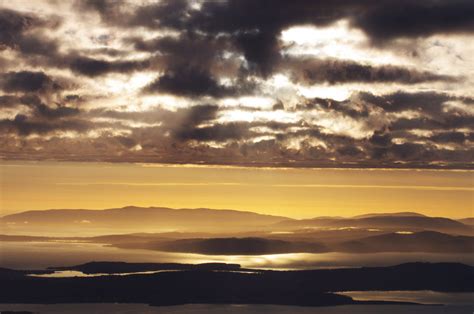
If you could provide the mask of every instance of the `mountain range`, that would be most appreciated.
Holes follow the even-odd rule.
[[[462,235],[473,235],[472,218],[457,220],[441,217],[431,217],[412,212],[361,215],[349,218],[341,217],[318,217],[310,219],[294,219],[282,216],[266,215],[247,211],[229,210],[217,210],[204,208],[188,209],[175,209],[163,207],[146,207],[126,206],[128,207],[99,210],[73,209],[36,210],[22,212],[5,216],[0,219],[0,225],[6,234],[25,234],[32,235],[36,232],[42,236],[56,233],[71,234],[75,233],[87,235],[92,235],[143,232],[161,233],[168,232],[206,232],[219,233],[259,231],[271,231],[286,232],[298,229],[315,230],[322,229],[326,230],[335,229],[343,230],[348,228],[395,231],[434,231]]]

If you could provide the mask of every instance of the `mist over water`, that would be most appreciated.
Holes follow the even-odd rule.
[[[175,253],[136,249],[124,249],[95,243],[65,242],[11,242],[5,241],[0,243],[0,267],[16,269],[43,269],[53,266],[75,265],[95,261],[153,262],[159,263],[166,262],[195,264],[212,262],[235,263],[248,268],[293,269],[327,268],[346,267],[379,266],[389,266],[409,262],[460,262],[474,266],[474,256],[468,252],[460,254],[414,253],[403,253],[399,252],[387,253],[370,253],[362,254],[340,253],[322,253],[316,254],[302,253],[260,255],[209,255],[185,253]]]

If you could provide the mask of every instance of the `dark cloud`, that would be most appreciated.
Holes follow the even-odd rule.
[[[428,130],[440,128],[445,128],[441,122],[426,118],[416,118],[410,119],[406,118],[402,118],[398,119],[390,124],[389,129],[393,131],[419,129]]]
[[[390,151],[394,155],[396,159],[401,160],[407,161],[412,160],[428,160],[432,158],[426,158],[425,154],[428,154],[425,145],[414,143],[404,143],[402,144],[396,144],[391,147]]]
[[[237,140],[242,138],[249,133],[245,123],[244,124],[236,123],[228,123],[224,124],[216,124],[211,126],[180,129],[175,133],[175,137],[180,140],[212,141],[221,142],[231,140]]]
[[[296,25],[310,24],[323,27],[343,18],[349,19],[353,25],[360,28],[376,41],[384,41],[400,37],[413,37],[450,32],[473,32],[474,28],[471,16],[474,11],[472,1],[464,0],[447,1],[431,0],[422,2],[385,0],[379,1],[368,0],[362,1],[341,0],[329,1],[298,0],[294,1],[276,0],[229,0],[227,1],[204,1],[200,9],[194,9],[185,1],[165,1],[140,7],[126,18],[121,18],[127,26],[144,26],[150,28],[164,27],[179,30],[184,32],[197,31],[213,36],[225,34],[235,47],[243,53],[251,68],[255,68],[263,76],[269,75],[279,59],[279,44],[277,38],[281,30]],[[391,68],[378,73],[379,77],[385,77],[382,81],[392,80],[399,69]],[[97,11],[103,15],[107,8],[116,8],[118,5],[96,6]],[[356,72],[370,72],[374,69],[358,68]],[[414,77],[402,71],[401,75],[405,77]],[[415,76],[414,81],[420,80]]]
[[[3,73],[0,78],[0,88],[7,92],[48,92],[60,90],[61,86],[50,77],[43,72],[21,71],[19,72],[11,72]]]
[[[0,98],[0,108],[6,108],[15,107],[18,103],[18,99],[16,96],[10,95],[1,95]]]
[[[250,66],[250,70],[253,70],[265,77],[269,75],[273,72],[274,68],[280,59],[279,46],[274,34],[258,31],[260,32],[251,32],[239,34],[234,39],[236,46],[241,49],[245,58]]]
[[[137,145],[137,143],[135,139],[128,137],[122,136],[118,136],[114,138],[122,145],[127,148],[131,148]]]
[[[59,44],[54,40],[52,40],[41,34],[37,34],[33,35],[29,35],[23,36],[18,40],[18,45],[17,47],[20,52],[25,55],[37,55],[45,57],[49,57],[54,56],[57,52],[59,48]]]
[[[208,72],[195,68],[179,68],[172,71],[168,71],[144,88],[144,93],[166,93],[183,96],[206,96],[221,97],[237,93],[235,87],[230,87],[219,84]]]
[[[8,95],[0,96],[0,107],[15,107],[19,105],[24,105],[29,107],[33,110],[33,114],[38,117],[49,119],[56,119],[78,115],[81,111],[77,108],[69,107],[59,104],[57,104],[53,107],[44,104],[39,96],[35,94],[25,94],[27,95],[18,96]]]
[[[156,28],[161,27],[179,29],[183,28],[186,20],[189,14],[189,2],[185,0],[165,0],[157,3],[153,3],[139,7],[128,19],[128,25],[137,26],[142,26],[150,28]]]
[[[71,70],[75,72],[79,73],[83,75],[93,77],[102,75],[113,72],[122,73],[129,73],[135,71],[146,69],[150,64],[149,60],[131,61],[109,61],[98,59],[91,58],[87,57],[75,57],[71,58],[70,65]]]
[[[392,139],[391,135],[387,133],[383,134],[379,132],[376,132],[370,137],[369,142],[375,146],[386,147],[392,144]]]
[[[460,128],[468,128],[474,125],[474,116],[455,116],[447,115],[437,119],[421,118],[416,118],[410,119],[406,118],[402,118],[395,121],[390,124],[389,129],[393,131],[402,130],[411,130],[415,129],[428,130],[438,130],[436,129],[446,130]]]
[[[357,63],[352,61],[334,60],[304,59],[290,59],[285,61],[282,66],[290,72],[295,82],[309,85],[317,83],[325,83],[334,84],[350,82],[372,83],[377,82],[385,83],[392,82],[407,84],[413,84],[432,81],[454,81],[455,78],[445,75],[440,75],[428,72],[422,72],[404,67],[387,65],[383,66],[375,66]]]
[[[198,125],[203,122],[211,120],[215,118],[219,109],[219,107],[215,105],[197,105],[199,106],[194,106],[190,108],[178,110],[178,114],[184,116],[182,123],[183,126],[194,126]]]
[[[283,1],[279,0],[271,1],[253,1],[245,0],[241,1],[231,0],[224,2],[216,2],[212,1],[204,2],[200,10],[192,14],[185,24],[187,29],[198,29],[210,34],[217,34],[224,33],[228,35],[236,48],[242,52],[251,69],[264,76],[271,74],[275,65],[280,60],[278,37],[281,30],[291,25],[311,23],[317,25],[327,25],[343,16],[343,11],[347,8],[336,8],[319,1]],[[351,3],[348,8],[352,7]]]
[[[356,99],[363,104],[376,106],[381,109],[386,113],[390,113],[397,114],[405,111],[415,113],[415,116],[411,118],[402,116],[390,122],[386,126],[389,131],[414,130],[414,129],[429,130],[449,130],[461,128],[470,128],[474,123],[474,116],[465,111],[453,109],[447,105],[450,102],[459,102],[469,108],[472,99],[464,97],[453,96],[445,93],[430,92],[424,92],[410,93],[399,91],[394,93],[378,96],[368,93],[357,93]]]
[[[350,10],[359,5],[354,1],[349,1],[343,8],[318,1],[295,1],[269,0],[253,1],[246,0],[214,1],[204,1],[200,9],[193,9],[187,1],[164,1],[139,7],[127,16],[126,14],[121,17],[122,26],[142,26],[154,29],[161,28],[169,28],[181,31],[185,33],[198,32],[212,37],[223,36],[237,49],[243,53],[250,67],[265,76],[270,74],[274,64],[279,58],[277,37],[280,31],[286,27],[297,24],[312,23],[316,25],[327,25],[344,16],[343,11]],[[107,15],[104,6],[89,6],[94,7],[103,17]],[[150,49],[150,45],[136,45],[140,49]],[[117,25],[117,21],[112,20],[110,23]]]
[[[357,147],[356,146],[346,145],[348,146],[343,146],[337,149],[337,152],[342,155],[344,156],[348,156],[352,157],[359,156],[363,155],[363,151]]]
[[[284,29],[294,25],[311,24],[317,26],[325,26],[344,18],[351,20],[353,25],[360,28],[377,41],[401,37],[414,37],[446,32],[472,32],[474,28],[471,16],[474,11],[473,1],[461,0],[430,0],[422,2],[384,0],[380,1],[370,0],[361,1],[349,0],[322,1],[304,0],[289,1],[281,0],[248,0],[204,1],[199,9],[193,8],[187,0],[165,1],[137,6],[131,6],[123,1],[113,0],[86,0],[77,2],[78,8],[97,12],[105,22],[119,27],[132,27],[139,26],[155,29],[168,28],[182,32],[179,39],[175,41],[174,50],[193,52],[197,53],[187,61],[200,60],[205,47],[189,50],[179,44],[185,41],[184,36],[191,33],[210,38],[221,37],[244,55],[250,69],[264,76],[271,74],[281,57],[279,51],[278,35]],[[376,68],[361,65],[340,63],[326,66],[320,64],[316,70],[306,72],[307,80],[336,82],[345,81],[400,81],[411,83],[433,80],[442,80],[447,78],[429,73],[418,73],[395,67]],[[37,19],[30,16],[5,11],[0,21],[4,20],[5,30],[2,41],[12,47],[15,38],[24,33]],[[135,65],[125,62],[111,66],[105,60],[85,60],[79,59],[71,65],[74,71],[92,76],[107,72],[107,68],[124,69],[135,68]],[[137,39],[136,48],[142,50],[173,50],[172,38],[149,41]],[[23,44],[25,52],[34,52],[43,54],[56,48],[54,42],[38,44],[42,39],[30,38]],[[213,47],[214,51],[219,51],[223,47]]]
[[[202,70],[209,70],[215,63],[222,62],[222,55],[224,51],[231,48],[225,38],[198,34],[194,32],[185,32],[177,36],[168,36],[145,40],[141,38],[129,38],[128,41],[134,45],[134,48],[140,51],[145,51],[153,53],[158,53],[157,59],[162,63],[165,69],[170,70],[181,67],[189,67],[198,68]]]
[[[381,96],[377,96],[369,93],[359,93],[360,99],[369,103],[371,103],[381,108],[387,112],[400,112],[406,110],[419,111],[432,116],[441,114],[443,111],[443,106],[447,101],[454,100],[463,100],[461,99],[444,93],[440,93],[431,91],[425,92],[408,93],[408,92],[399,91],[394,93]]]
[[[80,109],[63,106],[59,106],[55,108],[51,108],[44,104],[39,104],[36,108],[37,113],[42,116],[49,119],[53,119],[72,116],[79,114],[79,110]]]
[[[56,131],[75,131],[82,132],[91,128],[91,124],[86,121],[80,120],[62,120],[52,121],[30,120],[26,115],[17,114],[14,119],[6,119],[0,120],[0,130],[6,133],[16,133],[20,135],[24,136],[32,134],[45,134],[50,133]]]
[[[148,93],[160,92],[192,97],[193,96],[206,96],[221,97],[231,95],[239,92],[248,93],[253,89],[251,82],[242,82],[246,79],[238,73],[236,69],[232,70],[233,66],[223,57],[224,52],[230,49],[228,42],[224,39],[205,36],[190,32],[186,32],[177,37],[163,37],[145,41],[135,38],[128,39],[139,50],[157,53],[156,57],[156,64],[160,67],[164,69],[164,73],[143,90]],[[219,83],[217,77],[228,76],[230,73],[232,81],[238,80],[239,90],[231,86],[223,85]]]
[[[366,118],[370,115],[369,108],[361,105],[349,99],[342,101],[338,101],[333,99],[323,98],[317,98],[308,99],[304,103],[296,105],[296,110],[300,111],[318,109],[322,109],[325,111],[336,111],[353,118]]]
[[[37,21],[33,16],[20,13],[12,10],[0,9],[0,47],[4,48],[7,47],[14,48],[18,44],[18,40],[22,35],[23,32],[30,28],[34,26]]]
[[[124,5],[124,1],[120,0],[77,0],[75,3],[78,9],[83,10],[87,10],[97,12],[103,19],[111,22],[114,21],[122,16],[121,10]]]
[[[48,30],[55,29],[60,23],[59,17],[51,16],[46,19],[40,18],[31,14],[27,14],[11,10],[0,9],[0,50],[7,48],[17,50],[26,55],[48,55],[55,54],[58,48],[57,42],[49,38],[44,34],[44,30]]]
[[[434,142],[441,143],[454,143],[461,144],[465,142],[467,138],[465,134],[461,132],[440,132],[430,137],[429,139]]]
[[[409,1],[406,0],[402,1],[382,1],[377,5],[370,7],[361,14],[355,16],[352,23],[363,30],[373,39],[377,41],[384,41],[396,38],[405,37],[414,37],[427,36],[439,33],[461,33],[474,32],[474,21],[472,17],[474,14],[474,2],[470,0],[443,0]]]

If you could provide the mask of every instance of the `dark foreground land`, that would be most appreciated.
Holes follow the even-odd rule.
[[[116,303],[144,303],[156,306],[197,303],[220,304],[226,303],[237,304],[265,304],[288,305],[317,306],[368,303],[353,300],[349,297],[331,293],[343,291],[390,290],[430,290],[444,292],[474,292],[474,267],[453,263],[412,263],[386,267],[299,271],[287,271],[239,270],[237,265],[207,264],[203,266],[175,266],[180,264],[132,264],[107,262],[105,263],[91,263],[60,269],[83,270],[89,273],[101,273],[108,268],[110,273],[122,273],[131,271],[144,271],[169,269],[169,271],[151,274],[111,275],[92,277],[50,278],[27,276],[28,272],[5,269],[0,269],[0,285],[2,289],[0,296],[0,303]]]

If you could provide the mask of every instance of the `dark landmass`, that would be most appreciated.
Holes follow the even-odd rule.
[[[262,271],[250,273],[228,271],[190,270],[141,275],[59,278],[42,278],[26,276],[20,271],[3,269],[0,273],[0,285],[4,288],[0,297],[0,303],[92,303],[96,302],[143,303],[154,305],[169,305],[194,303],[269,304],[316,306],[367,303],[354,301],[349,297],[335,294],[330,292],[381,290],[429,290],[447,292],[474,292],[474,267],[453,263],[409,263],[390,267],[383,267],[298,271]],[[148,264],[142,264],[143,269],[147,268]]]
[[[292,253],[299,253],[303,252],[310,253],[322,253],[330,251],[324,244],[314,242],[293,242],[261,238],[211,238],[209,239],[186,239],[170,241],[153,241],[140,244],[133,243],[117,244],[115,246],[123,248],[138,248],[163,251],[195,253],[213,255],[256,255],[269,254]]]
[[[49,237],[36,236],[16,235],[6,235],[0,234],[0,241],[6,241],[25,242],[39,242],[50,241],[55,240],[55,238]]]
[[[386,252],[421,252],[444,253],[467,253],[474,252],[474,237],[464,236],[456,236],[430,231],[424,231],[411,234],[404,234],[392,233],[368,237],[353,241],[344,242],[336,245],[335,250],[344,252],[363,253]]]
[[[376,228],[385,229],[389,228],[406,231],[420,231],[422,230],[443,232],[466,235],[473,235],[473,227],[452,219],[440,217],[417,216],[413,215],[409,216],[397,215],[391,215],[372,215],[368,217],[356,218],[319,218],[299,220],[289,220],[277,223],[275,227],[290,229],[298,228],[319,227],[326,227],[341,228],[346,227],[369,228]]]
[[[397,252],[419,252],[442,253],[469,253],[474,251],[474,237],[464,236],[456,236],[430,231],[424,231],[411,234],[405,234],[391,233],[372,236],[349,241],[330,243],[322,243],[314,240],[305,242],[299,241],[269,239],[265,238],[222,238],[169,240],[114,243],[116,247],[131,249],[141,249],[214,255],[252,255],[294,253],[318,253],[335,252],[358,253]]]
[[[385,233],[381,231],[371,232],[364,230],[331,230],[327,231],[306,232],[276,235],[271,233],[260,233],[258,237],[222,237],[214,238],[212,234],[192,233],[134,234],[115,235],[92,237],[58,238],[0,235],[0,241],[19,241],[23,242],[42,241],[71,241],[97,243],[101,243],[125,249],[141,249],[170,252],[193,253],[212,255],[255,255],[293,253],[325,253],[330,252],[363,253],[404,252],[437,253],[462,253],[469,254],[474,252],[474,237],[453,235],[431,231],[400,233],[395,232]],[[188,238],[196,235],[199,238]]]
[[[63,267],[50,267],[47,269],[56,271],[69,270],[81,271],[86,274],[97,274],[101,273],[110,274],[128,273],[149,271],[170,270],[197,270],[220,271],[236,271],[241,270],[240,264],[216,263],[190,264],[176,263],[137,263],[115,262],[90,262],[85,264]]]

